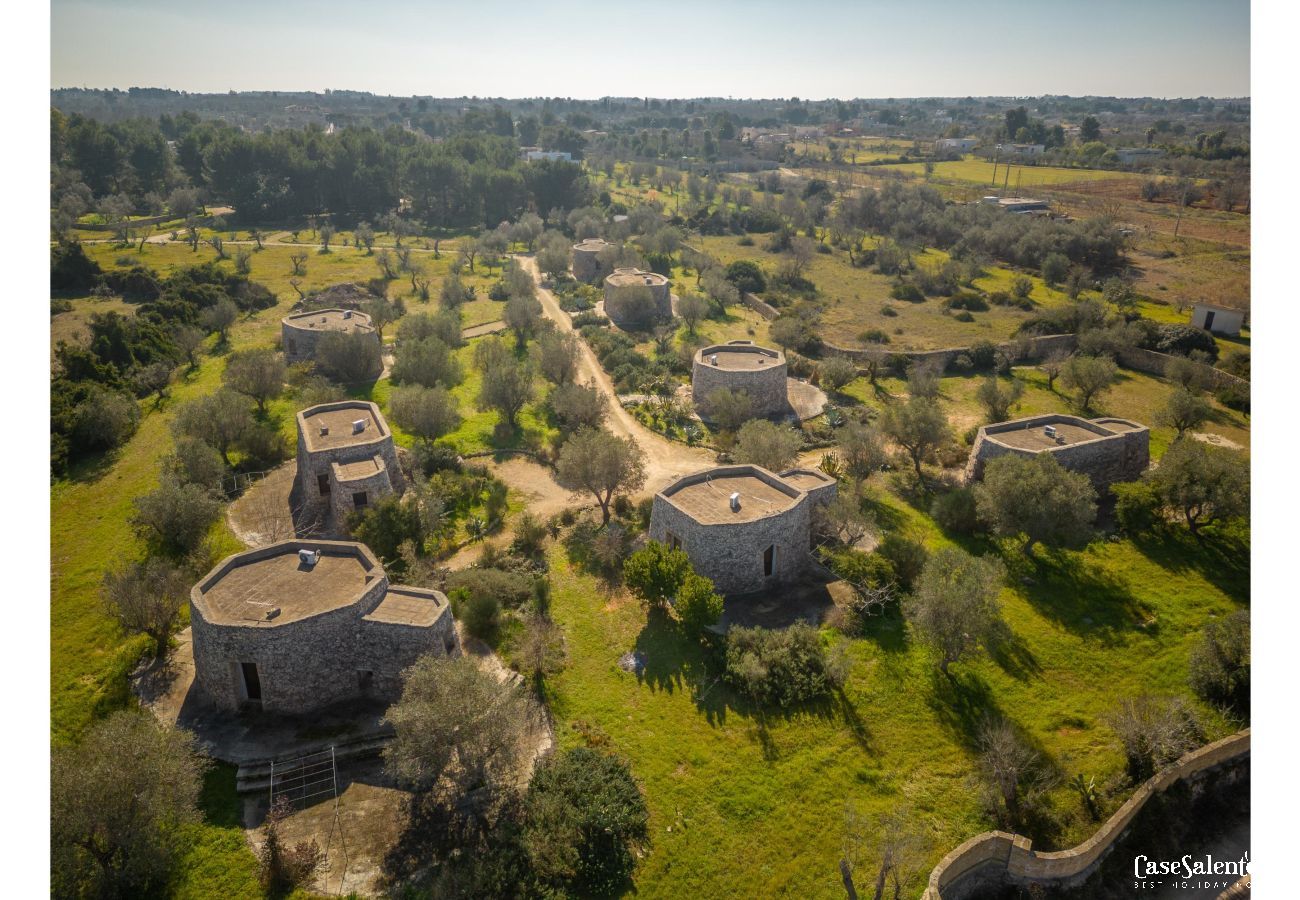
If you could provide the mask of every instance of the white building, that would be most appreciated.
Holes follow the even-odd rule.
[[[944,138],[935,142],[935,151],[948,150],[956,151],[963,153],[968,152],[975,148],[979,143],[978,138]]]
[[[1207,303],[1196,303],[1193,308],[1191,320],[1191,325],[1219,334],[1234,336],[1239,334],[1246,316],[1246,310],[1225,307]]]
[[[568,152],[543,150],[539,148],[531,147],[526,148],[522,148],[522,158],[526,161],[532,161],[545,160],[571,162],[573,161],[572,154]]]
[[[1005,154],[1028,157],[1033,157],[1042,155],[1046,149],[1044,144],[1031,144],[1009,143],[1007,144],[998,144],[997,149],[1001,154]]]

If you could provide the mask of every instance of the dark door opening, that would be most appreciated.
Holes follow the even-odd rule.
[[[328,495],[330,492],[330,486],[328,474],[323,473],[318,475],[318,487],[320,495]]]
[[[1208,331],[1212,329],[1215,317],[1215,311],[1206,311],[1204,322],[1204,328]]]
[[[354,508],[358,510],[365,509],[368,503],[367,492],[355,492],[352,497]]]
[[[358,688],[361,693],[367,693],[371,689],[373,682],[373,671],[369,670],[358,670]]]
[[[259,673],[256,663],[242,662],[241,666],[246,700],[260,702],[262,698]]]
[[[763,553],[763,571],[764,577],[770,577],[774,571],[774,546],[769,546]]]

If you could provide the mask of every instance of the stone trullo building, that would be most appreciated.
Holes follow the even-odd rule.
[[[372,326],[370,316],[360,311],[348,309],[322,309],[291,314],[282,319],[282,345],[287,365],[303,362],[314,363],[317,359],[317,349],[323,337],[330,333],[362,334],[378,348],[381,342],[378,333]],[[374,358],[382,368],[381,356],[377,352]],[[377,369],[371,374],[378,375],[381,369]]]
[[[1088,475],[1099,492],[1105,492],[1111,483],[1136,480],[1149,466],[1149,428],[1138,423],[1113,417],[1088,419],[1066,414],[1044,414],[982,426],[973,444],[964,475],[967,483],[980,479],[988,460],[1010,454],[1028,457],[1045,452],[1051,454],[1063,468]]]
[[[786,415],[791,409],[787,394],[787,364],[785,356],[780,350],[765,348],[744,339],[702,348],[694,354],[691,383],[693,403],[702,417],[708,419],[708,399],[719,388],[747,394],[752,402],[754,417],[774,417]]]
[[[644,327],[659,322],[668,322],[672,317],[670,283],[668,278],[655,272],[649,272],[633,267],[621,267],[616,269],[604,279],[604,297],[605,315],[619,327]],[[642,308],[639,297],[647,293],[650,299],[649,308]]]
[[[289,715],[308,713],[334,703],[362,698],[390,701],[399,696],[401,672],[427,653],[455,655],[459,647],[447,598],[437,591],[391,584],[379,561],[365,545],[349,542],[290,540],[227,557],[192,588],[190,599],[195,685],[205,701],[224,710],[255,709]]]
[[[609,274],[608,270],[600,264],[599,253],[616,246],[600,238],[588,238],[572,246],[571,253],[571,266],[574,278],[588,284],[598,283],[604,275]]]
[[[813,506],[830,502],[838,489],[835,480],[815,469],[793,469],[778,475],[756,465],[720,466],[683,477],[657,493],[653,500],[649,538],[686,552],[696,572],[711,579],[720,592],[730,594],[752,592],[792,580],[804,573],[810,560]]]
[[[317,522],[328,533],[337,533],[343,529],[350,514],[369,505],[381,496],[403,492],[404,483],[391,432],[377,406],[369,401],[349,400],[308,407],[297,414],[297,473],[291,501],[300,519]]]

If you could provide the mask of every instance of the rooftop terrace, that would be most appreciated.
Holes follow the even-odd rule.
[[[770,368],[785,362],[782,352],[750,344],[724,344],[704,348],[698,351],[698,358],[700,362],[722,370],[735,371],[753,370]]]
[[[668,279],[663,275],[653,272],[649,272],[633,268],[618,268],[605,279],[607,283],[617,287],[641,285],[662,285],[668,283]]]
[[[788,510],[796,505],[803,496],[801,489],[785,483],[779,477],[756,466],[734,466],[717,468],[687,476],[665,489],[662,494],[673,505],[701,524],[748,522]],[[740,495],[739,509],[732,510],[729,497],[733,492]]]
[[[377,560],[360,544],[324,541],[285,541],[257,551],[251,551],[232,557],[219,566],[195,589],[196,599],[201,600],[205,619],[214,624],[275,627],[348,606],[356,602],[375,579],[384,575]],[[323,551],[314,566],[300,562],[298,551],[305,548]]]
[[[324,309],[297,313],[284,317],[283,322],[293,328],[306,330],[350,332],[371,331],[370,317],[362,312],[338,309]]]
[[[315,452],[323,450],[370,443],[390,435],[385,421],[374,404],[366,401],[344,401],[339,403],[319,405],[298,412],[298,425],[303,435],[308,451]],[[355,430],[354,422],[363,423],[360,431]]]

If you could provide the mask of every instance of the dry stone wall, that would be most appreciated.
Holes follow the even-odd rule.
[[[721,388],[747,394],[752,402],[754,417],[767,417],[785,415],[790,407],[787,392],[787,365],[784,355],[777,351],[759,347],[748,342],[733,342],[729,344],[706,347],[696,352],[693,362],[692,377],[692,396],[695,406],[707,417],[707,402],[710,395]],[[748,352],[763,356],[767,361],[766,365],[742,369],[721,367],[710,364],[711,354],[723,349],[729,353]]]
[[[1066,469],[1087,475],[1100,493],[1106,491],[1111,483],[1136,480],[1149,466],[1149,430],[1143,426],[1123,420],[1105,418],[1089,420],[1062,414],[1048,414],[980,427],[972,447],[964,475],[967,483],[981,479],[985,467],[990,460],[1006,455],[1033,456],[1040,452],[1048,452]],[[1021,448],[1003,443],[999,436],[1013,431],[1040,430],[1045,426],[1063,424],[1097,431],[1095,438],[1041,450]],[[1106,427],[1108,423],[1121,425],[1127,429],[1111,431]]]
[[[964,900],[992,887],[1006,885],[1076,886],[1084,882],[1126,832],[1129,826],[1150,798],[1179,782],[1197,783],[1213,772],[1250,764],[1250,729],[1246,730],[1184,755],[1178,763],[1147,780],[1092,837],[1068,851],[1034,852],[1031,840],[1024,836],[997,831],[984,833],[968,840],[946,855],[931,873],[923,900]]]

